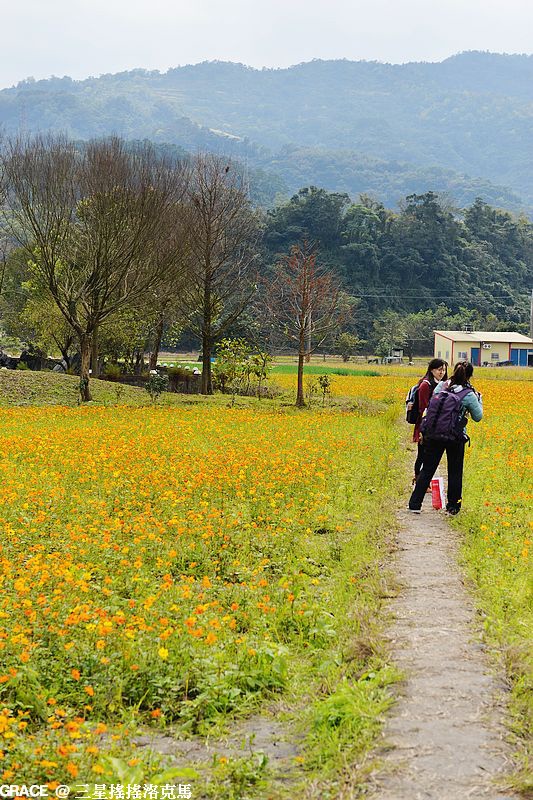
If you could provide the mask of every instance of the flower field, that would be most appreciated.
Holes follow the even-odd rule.
[[[380,573],[399,473],[395,460],[399,445],[392,412],[386,407],[372,416],[323,412],[296,415],[293,410],[242,410],[225,408],[30,408],[5,410],[1,422],[0,493],[2,585],[0,604],[2,781],[51,782],[111,779],[106,756],[112,752],[136,762],[129,736],[137,724],[177,725],[182,734],[204,732],[227,715],[248,713],[266,699],[289,690],[304,669],[315,681],[330,682],[333,695],[348,636],[362,636],[376,609],[383,578]],[[376,729],[376,716],[389,702],[385,686],[390,677],[363,682],[371,712],[357,744],[367,747]],[[371,664],[379,674],[380,660],[365,652],[350,659],[351,671],[360,674]]]
[[[396,425],[413,372],[401,368],[376,376],[331,375],[332,405],[322,410],[320,397],[304,413],[266,401],[244,408],[202,404],[165,407],[30,407],[1,410],[0,513],[2,575],[0,582],[0,773],[3,782],[68,783],[113,780],[112,755],[148,777],[160,767],[131,740],[139,728],[171,729],[179,736],[210,733],[230,718],[251,714],[280,697],[300,708],[307,735],[302,745],[301,768],[327,773],[341,753],[348,759],[370,749],[390,697],[387,686],[395,678],[380,639],[394,514],[408,493],[404,450],[411,428]],[[532,681],[531,647],[532,429],[531,382],[480,370],[474,384],[483,392],[485,419],[471,426],[472,445],[466,456],[464,510],[453,523],[464,532],[463,559],[474,584],[488,640],[502,650],[513,689],[513,725],[520,736],[527,737]],[[274,376],[288,392],[294,385],[294,375]]]
[[[502,650],[502,659],[513,688],[511,705],[513,726],[528,748],[533,740],[533,547],[533,383],[525,381],[493,381],[485,377],[476,382],[476,387],[482,391],[485,417],[479,425],[471,425],[472,446],[467,453],[464,510],[456,522],[464,532],[463,557],[467,570],[478,591],[478,602],[488,640]],[[533,790],[532,774],[526,749],[522,780],[523,786]]]

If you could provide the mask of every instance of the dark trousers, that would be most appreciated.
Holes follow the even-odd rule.
[[[414,469],[415,478],[417,479],[421,471],[423,463],[424,457],[424,446],[422,442],[419,442],[417,446],[417,457],[415,462]]]
[[[462,485],[465,442],[446,442],[427,439],[424,443],[423,463],[422,468],[409,502],[409,507],[413,509],[420,509],[427,490],[443,455],[446,451],[448,474],[447,509],[459,510],[462,502]]]

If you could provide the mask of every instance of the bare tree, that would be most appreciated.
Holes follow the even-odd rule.
[[[258,216],[251,207],[243,179],[231,163],[221,157],[212,155],[198,155],[193,163],[189,194],[191,221],[189,244],[191,261],[187,281],[181,292],[179,302],[182,313],[192,331],[200,337],[202,345],[202,394],[212,394],[211,359],[214,344],[224,332],[242,313],[255,289],[251,268],[256,257],[259,232]]]
[[[7,244],[4,242],[0,242],[0,298],[2,297],[7,266]]]
[[[183,166],[158,158],[150,144],[128,149],[118,138],[91,142],[82,149],[62,136],[38,136],[8,142],[2,158],[8,201],[6,219],[13,234],[31,257],[34,278],[47,289],[79,339],[81,356],[80,391],[82,401],[90,400],[89,371],[92,341],[96,341],[98,328],[110,315],[135,302],[154,287],[163,284],[182,261],[183,242],[177,232],[176,217],[182,207],[186,188],[186,174]]]
[[[270,321],[282,336],[289,339],[297,349],[298,357],[297,389],[296,406],[305,406],[303,383],[304,361],[307,355],[315,351],[330,333],[334,331],[345,317],[349,306],[336,278],[324,267],[317,265],[317,253],[314,245],[305,241],[300,245],[293,246],[289,254],[276,266],[274,278],[266,287],[266,304]]]

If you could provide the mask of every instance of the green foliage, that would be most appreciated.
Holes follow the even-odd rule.
[[[524,218],[493,209],[480,199],[464,211],[464,221],[446,198],[433,192],[405,197],[399,213],[390,212],[381,203],[366,196],[340,213],[340,221],[327,215],[328,193],[313,189],[302,193],[268,216],[265,240],[270,249],[266,257],[272,264],[276,262],[278,242],[303,228],[293,225],[297,215],[301,216],[312,195],[314,212],[321,208],[320,217],[331,225],[322,232],[328,248],[321,252],[322,261],[342,278],[347,292],[357,299],[355,322],[345,333],[369,339],[370,350],[386,356],[392,347],[405,347],[411,355],[431,352],[434,328],[460,329],[466,321],[480,329],[517,329],[528,324],[529,312],[528,298],[524,289],[533,283],[533,225]]]
[[[387,687],[397,677],[390,668],[385,667],[379,670],[367,672],[356,681],[352,683],[345,680],[339,684],[331,694],[316,701],[311,710],[311,730],[308,739],[317,767],[327,767],[338,755],[339,751],[350,752],[355,755],[367,748],[379,731],[378,719],[394,701]]]
[[[361,344],[361,340],[354,334],[347,332],[342,332],[335,340],[335,351],[340,354],[344,362],[349,361],[350,357],[356,353]]]
[[[227,338],[220,341],[217,346],[216,353],[217,358],[213,367],[213,374],[218,385],[223,392],[229,389],[232,395],[232,406],[235,401],[236,394],[241,393],[247,394],[250,389],[251,380],[255,379],[257,387],[257,395],[261,397],[261,388],[270,371],[272,359],[268,353],[261,351],[254,352],[251,346],[242,338]]]
[[[219,758],[215,756],[213,759],[210,777],[202,794],[208,800],[242,800],[256,795],[257,790],[264,793],[266,786],[266,779],[268,771],[268,758],[262,754],[252,754],[249,756],[237,759]]]
[[[243,387],[246,376],[246,365],[250,352],[250,347],[244,339],[239,338],[237,339],[223,339],[217,344],[216,353],[216,360],[213,371],[214,376],[223,391],[229,388],[232,395],[232,404],[234,404],[236,395],[239,389]]]
[[[325,405],[326,396],[331,395],[331,379],[330,375],[326,373],[319,376],[318,381],[319,386],[322,392],[322,405]]]
[[[156,403],[159,397],[163,392],[168,390],[169,383],[167,375],[151,374],[146,382],[145,387],[146,390],[150,395],[152,403]]]
[[[104,376],[108,380],[113,381],[117,381],[120,377],[122,373],[122,370],[119,364],[111,363],[105,365],[103,372]]]

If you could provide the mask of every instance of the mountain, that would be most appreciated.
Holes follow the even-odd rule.
[[[113,132],[129,139],[147,138],[177,144],[189,150],[200,148],[229,153],[280,177],[289,194],[301,185],[312,183],[354,195],[361,191],[374,192],[391,205],[410,192],[432,189],[448,192],[459,206],[469,202],[479,193],[489,202],[516,211],[533,212],[533,56],[466,52],[437,63],[384,64],[376,62],[314,61],[283,69],[252,69],[241,64],[210,62],[171,69],[164,73],[137,70],[78,81],[60,77],[37,82],[30,79],[0,93],[0,125],[7,134],[22,130],[62,130],[75,138],[83,139]]]

